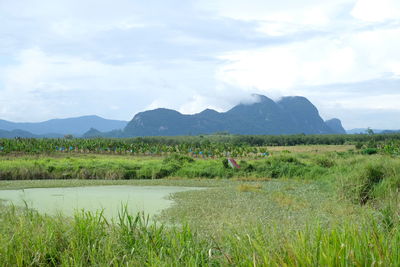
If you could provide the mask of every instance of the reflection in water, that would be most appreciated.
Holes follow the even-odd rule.
[[[52,215],[60,212],[65,215],[72,216],[76,210],[83,210],[95,212],[103,210],[106,218],[117,217],[118,213],[123,205],[127,205],[129,211],[133,214],[144,211],[146,214],[153,215],[170,206],[174,202],[168,199],[169,194],[178,192],[198,189],[200,188],[186,187],[158,186],[93,186],[89,187],[51,188],[39,188],[16,190],[0,190],[0,198],[8,202],[18,206],[24,206],[26,204],[31,208],[35,209],[40,212]]]

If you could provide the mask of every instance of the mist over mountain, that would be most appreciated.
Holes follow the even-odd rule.
[[[218,112],[211,109],[207,109],[199,113],[191,115],[182,114],[174,110],[162,108],[138,113],[133,118],[122,131],[114,131],[114,133],[106,133],[93,129],[85,134],[84,137],[126,137],[149,136],[166,136],[189,135],[210,134],[218,132],[228,132],[232,134],[270,135],[289,134],[332,134],[342,132],[340,130],[329,127],[320,116],[318,110],[309,100],[304,97],[297,96],[285,97],[276,102],[266,96],[260,95],[255,95],[257,100],[253,103],[242,103],[225,112]],[[340,120],[338,120],[336,122],[341,126]]]
[[[97,116],[87,116],[64,119],[55,119],[38,123],[18,123],[0,120],[0,137],[11,138],[17,137],[40,138],[58,138],[68,134],[83,138],[102,137],[116,138],[146,136],[166,136],[212,134],[218,132],[225,132],[233,134],[266,135],[297,134],[346,134],[339,119],[332,119],[325,122],[320,116],[318,110],[307,98],[299,96],[284,97],[276,101],[262,95],[253,95],[254,101],[241,103],[225,112],[218,112],[211,109],[207,109],[199,113],[191,115],[183,114],[175,110],[162,108],[141,112],[135,115],[130,122],[104,119]]]

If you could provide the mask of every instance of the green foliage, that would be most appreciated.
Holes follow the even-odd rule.
[[[70,140],[74,138],[75,137],[71,134],[68,134],[64,136],[64,138]]]
[[[270,157],[259,159],[239,159],[240,170],[226,169],[220,159],[194,159],[188,155],[173,153],[160,157],[141,157],[100,155],[43,157],[34,156],[14,157],[3,156],[0,162],[0,179],[58,178],[103,179],[97,183],[111,184],[107,179],[151,179],[173,176],[192,178],[236,178],[228,180],[213,179],[214,188],[198,193],[184,192],[178,196],[189,195],[196,199],[195,205],[190,204],[192,200],[178,198],[178,205],[191,213],[177,213],[177,217],[197,221],[201,220],[213,221],[212,238],[202,232],[190,221],[182,226],[164,226],[150,223],[147,217],[131,215],[122,209],[118,219],[113,223],[105,220],[102,214],[78,213],[72,218],[42,216],[31,210],[0,206],[0,262],[5,266],[64,266],[104,266],[108,265],[157,266],[367,266],[379,263],[384,266],[398,266],[400,262],[400,225],[399,214],[400,163],[399,158],[391,154],[365,155],[358,153],[275,153]],[[119,184],[151,182],[163,184],[169,180],[145,181],[115,181]],[[243,227],[239,229],[229,229],[229,223]],[[270,177],[287,179],[262,181]],[[176,183],[195,181],[180,179]],[[201,180],[201,183],[209,184],[212,180]],[[337,183],[338,191],[331,190]],[[54,183],[64,184],[63,179]],[[276,228],[269,222],[277,222]],[[93,181],[78,181],[85,184]],[[337,224],[332,222],[337,216]],[[25,181],[29,184],[36,181]]]
[[[72,220],[60,217],[54,217],[42,216],[33,211],[26,209],[20,211],[13,208],[3,208],[0,218],[3,225],[0,230],[0,262],[5,266],[93,266],[125,265],[130,266],[160,266],[189,265],[198,266],[211,264],[216,261],[208,257],[208,249],[213,246],[207,240],[202,240],[186,226],[181,229],[167,229],[148,222],[148,218],[141,214],[134,216],[127,213],[126,209],[122,209],[116,224],[111,224],[103,217],[101,213],[95,214],[84,212],[77,213]]]
[[[390,142],[398,142],[400,139],[400,134],[376,134],[372,135],[362,134],[357,135],[283,135],[279,136],[265,135],[218,135],[188,136],[166,137],[142,137],[121,139],[103,138],[86,139],[74,138],[46,139],[21,138],[11,139],[0,139],[0,154],[22,153],[35,154],[73,153],[114,154],[118,154],[140,156],[146,155],[159,156],[164,156],[174,153],[202,158],[215,157],[222,158],[227,156],[228,154],[234,157],[251,156],[255,156],[267,152],[264,146],[283,146],[306,145],[331,145],[354,144],[361,148],[362,146],[379,148],[382,144],[386,144]]]
[[[358,149],[358,150],[362,148],[363,146],[363,142],[358,141],[355,145],[356,149]]]
[[[223,159],[222,160],[222,164],[225,169],[231,168],[230,167],[228,161],[229,160],[225,158]]]
[[[250,163],[244,160],[242,160],[239,162],[240,170],[247,173],[252,173],[256,171],[256,169],[253,164]]]
[[[398,141],[389,141],[391,142],[386,142],[381,148],[382,151],[386,154],[388,154],[394,156],[399,156],[400,154],[400,142]]]
[[[190,163],[194,162],[194,159],[191,157],[185,155],[181,155],[176,153],[169,155],[168,156],[164,158],[163,162],[166,163],[177,162],[181,164]]]
[[[376,154],[378,153],[378,149],[377,148],[373,148],[370,147],[366,148],[362,150],[362,154],[371,155]]]
[[[272,231],[260,225],[243,233],[225,230],[219,239],[210,241],[209,237],[200,235],[187,225],[176,227],[166,227],[152,223],[143,214],[133,215],[122,209],[116,223],[109,223],[100,213],[94,214],[87,212],[76,213],[73,219],[43,216],[31,210],[1,207],[0,219],[2,223],[0,230],[0,262],[5,266],[110,266],[263,266],[371,266],[378,262],[384,266],[399,266],[400,229],[398,225],[393,225],[390,231],[382,227],[374,220],[361,226],[346,223],[328,228],[320,226],[307,228],[284,234]]]
[[[329,158],[326,156],[320,156],[315,158],[315,161],[317,164],[318,165],[325,168],[330,168],[334,166],[335,165],[335,161],[333,159]]]
[[[367,134],[370,135],[374,135],[374,132],[369,126],[366,131]]]
[[[342,187],[341,189],[344,193],[346,197],[352,200],[356,203],[363,205],[372,200],[376,199],[376,190],[380,185],[384,179],[384,178],[389,176],[388,172],[389,172],[387,163],[366,162],[356,166],[351,173],[342,179]]]

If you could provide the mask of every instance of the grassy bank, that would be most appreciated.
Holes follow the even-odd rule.
[[[175,154],[164,157],[136,157],[112,155],[90,155],[40,156],[2,156],[0,162],[0,180],[61,179],[103,179],[107,180],[156,179],[168,177],[203,178],[262,177],[278,178],[285,177],[300,177],[314,179],[327,173],[328,169],[333,166],[335,160],[348,157],[353,152],[295,153],[285,150],[265,158],[245,158],[237,159],[241,170],[234,170],[229,167],[225,159],[201,159]]]

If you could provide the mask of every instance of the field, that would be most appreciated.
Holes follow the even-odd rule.
[[[400,264],[400,237],[398,189],[400,185],[400,160],[397,155],[398,139],[377,140],[370,138],[360,143],[349,141],[345,144],[327,145],[320,144],[289,146],[269,146],[263,143],[256,147],[247,143],[236,147],[228,142],[224,147],[214,140],[205,146],[200,143],[195,150],[193,143],[157,144],[151,146],[169,148],[148,154],[149,147],[134,155],[124,150],[94,151],[61,151],[35,152],[17,149],[2,154],[0,164],[0,189],[9,189],[103,185],[165,185],[202,187],[206,189],[176,193],[171,196],[175,204],[150,220],[145,214],[128,214],[122,206],[119,218],[111,221],[101,215],[78,211],[72,218],[39,214],[28,207],[11,207],[0,203],[0,261],[5,266],[52,266],[56,265],[73,266],[224,266],[228,265],[249,266],[369,266],[373,265],[396,266]],[[235,153],[241,169],[233,169],[226,165],[226,153],[231,156]]]

